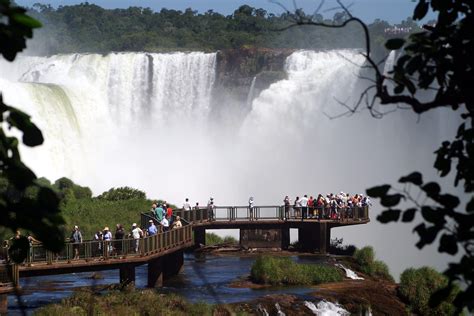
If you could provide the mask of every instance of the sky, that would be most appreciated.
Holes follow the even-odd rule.
[[[131,6],[149,7],[158,12],[162,8],[183,10],[189,7],[202,12],[212,9],[223,14],[230,14],[241,5],[246,4],[259,8],[263,8],[272,13],[278,14],[283,12],[282,8],[268,0],[252,0],[248,1],[236,0],[137,0],[133,1],[127,0],[90,0],[89,3],[93,3],[105,8],[127,8]],[[397,23],[412,15],[413,10],[416,3],[411,0],[346,0],[342,2],[346,5],[352,4],[350,8],[353,14],[361,18],[367,22],[371,22],[378,17],[391,23]],[[31,6],[36,3],[49,4],[55,7],[62,5],[71,5],[80,3],[86,1],[76,0],[68,0],[64,1],[54,0],[43,1],[33,0],[16,0],[17,3],[24,6]],[[317,0],[295,0],[298,8],[302,8],[307,12],[313,12],[321,2]],[[280,0],[279,2],[291,10],[295,7],[292,0]],[[336,0],[325,1],[325,7],[328,9],[336,6]],[[334,12],[330,11],[322,14],[331,18]]]

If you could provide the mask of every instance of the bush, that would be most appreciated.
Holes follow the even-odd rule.
[[[257,259],[252,266],[251,271],[251,279],[255,282],[259,283],[276,285],[280,284],[295,285],[307,285],[342,281],[342,275],[339,269],[329,266],[310,264],[297,264],[290,258],[277,258],[264,256]]]
[[[329,251],[329,253],[336,255],[338,255],[353,256],[357,248],[353,245],[343,245],[343,239],[341,238],[342,239],[334,238],[336,239],[331,239]]]
[[[129,187],[121,187],[117,188],[113,188],[103,193],[97,197],[98,199],[112,201],[116,201],[131,200],[135,199],[140,200],[145,200],[146,196],[145,192]]]
[[[230,236],[226,236],[223,238],[214,233],[206,233],[206,245],[214,245],[226,243],[238,243],[238,242],[234,237]]]
[[[393,282],[394,280],[389,271],[387,264],[382,261],[375,260],[375,254],[374,249],[370,246],[363,247],[365,248],[355,250],[354,256],[353,256],[359,266],[359,270],[363,273],[373,277],[384,279]]]
[[[401,296],[408,304],[413,312],[422,315],[454,315],[454,307],[452,303],[459,290],[457,286],[454,287],[446,300],[440,303],[437,307],[433,308],[429,307],[429,300],[432,294],[438,290],[445,287],[448,283],[448,279],[446,277],[430,267],[423,267],[418,269],[410,268],[405,270],[400,277],[400,281],[399,292]]]

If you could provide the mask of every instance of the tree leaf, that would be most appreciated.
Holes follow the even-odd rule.
[[[439,209],[434,209],[428,206],[424,206],[421,208],[421,212],[424,219],[429,222],[435,224],[440,225],[446,221],[444,219],[445,213],[443,212]]]
[[[420,0],[416,7],[415,8],[413,18],[415,20],[421,20],[427,13],[429,8],[429,4],[424,1],[426,0]]]
[[[469,213],[474,213],[474,197],[467,203],[466,207],[466,211]]]
[[[381,198],[381,204],[386,207],[391,207],[397,205],[401,200],[401,199],[405,197],[401,194],[396,194],[392,195],[386,195]]]
[[[444,252],[452,255],[456,254],[458,251],[457,238],[453,235],[443,234],[440,239],[438,251],[440,252]]]
[[[452,209],[456,208],[460,203],[460,202],[459,198],[450,194],[442,194],[444,195],[440,195],[439,198],[436,199],[436,201],[443,205],[445,208]]]
[[[422,175],[420,172],[414,172],[406,176],[402,177],[398,180],[401,183],[412,183],[418,186],[419,186],[423,184]]]
[[[23,13],[16,13],[11,16],[12,20],[13,20],[19,24],[29,28],[40,28],[42,25],[39,21]]]
[[[37,126],[30,121],[30,116],[23,112],[13,107],[9,107],[10,114],[7,118],[7,120],[10,124],[18,129],[23,132],[23,140],[24,144],[31,147],[41,145],[44,140],[41,132]]]
[[[387,194],[391,187],[390,185],[380,185],[382,186],[378,186],[367,189],[366,192],[368,196],[376,198],[385,196]]]
[[[396,222],[399,220],[401,212],[402,211],[397,209],[395,210],[390,209],[385,211],[384,211],[379,215],[377,216],[377,220],[380,222],[385,224],[394,221],[392,222]]]
[[[20,236],[19,238],[14,238],[11,240],[11,244],[8,250],[9,256],[14,262],[19,264],[23,262],[27,257],[28,252],[29,248],[29,243],[28,239],[24,236]]]
[[[405,41],[404,39],[398,38],[392,38],[394,39],[390,39],[385,43],[385,47],[390,50],[395,50],[399,49],[404,45]]]
[[[435,182],[429,182],[422,187],[422,190],[426,193],[428,197],[434,197],[438,196],[441,190],[440,185]]]
[[[427,228],[424,223],[421,224],[415,227],[413,231],[418,233],[420,239],[416,245],[417,248],[422,249],[425,245],[430,244],[434,241],[437,235],[441,228],[437,226],[432,226]]]
[[[405,210],[403,214],[402,221],[403,222],[409,222],[413,221],[414,218],[416,214],[417,210],[418,209],[412,208]]]

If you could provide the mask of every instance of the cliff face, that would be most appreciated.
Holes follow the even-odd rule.
[[[217,55],[217,65],[216,80],[214,102],[221,104],[227,104],[231,103],[240,105],[248,103],[248,96],[253,79],[256,78],[254,88],[253,98],[257,97],[261,91],[266,89],[273,83],[286,78],[286,73],[284,69],[286,58],[296,50],[294,49],[245,48],[231,49],[219,51]]]

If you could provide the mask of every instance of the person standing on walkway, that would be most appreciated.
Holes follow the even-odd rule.
[[[307,195],[305,195],[300,199],[301,209],[302,211],[301,220],[307,219],[308,211],[308,199]]]
[[[80,231],[78,226],[74,226],[74,230],[73,231],[70,239],[73,244],[74,254],[74,259],[79,259],[79,251],[80,245],[83,241],[82,235]]]
[[[294,211],[294,217],[295,219],[300,216],[301,206],[300,200],[299,196],[297,196],[294,202],[294,207],[293,205]]]
[[[155,210],[155,216],[158,222],[161,222],[162,218],[163,220],[163,215],[164,211],[162,205],[160,204]]]
[[[182,208],[183,208],[184,211],[191,211],[191,206],[189,202],[189,198],[186,198]]]
[[[106,253],[109,254],[112,252],[113,248],[111,244],[112,238],[112,234],[107,226],[106,228],[105,226],[103,233],[104,247],[105,245],[104,250],[108,252]]]
[[[116,241],[114,242],[115,250],[118,256],[122,254],[123,247],[122,243],[125,236],[125,232],[122,225],[121,224],[117,224],[116,227],[115,235],[114,237]]]
[[[149,221],[148,234],[150,236],[156,235],[157,233],[157,229],[156,225],[155,225],[153,220],[150,219]]]
[[[290,200],[288,196],[289,195],[286,195],[283,201],[284,203],[284,219],[285,221],[289,219],[290,205]]]
[[[252,197],[250,197],[248,202],[249,204],[249,211],[250,221],[254,220],[255,219],[254,208],[254,198]]]
[[[140,240],[143,236],[143,231],[138,227],[136,223],[133,223],[132,226],[132,236],[135,242],[135,253],[137,253],[139,252]]]
[[[208,212],[208,221],[212,221],[215,220],[214,212],[215,208],[214,201],[212,196],[208,202],[207,208]]]

